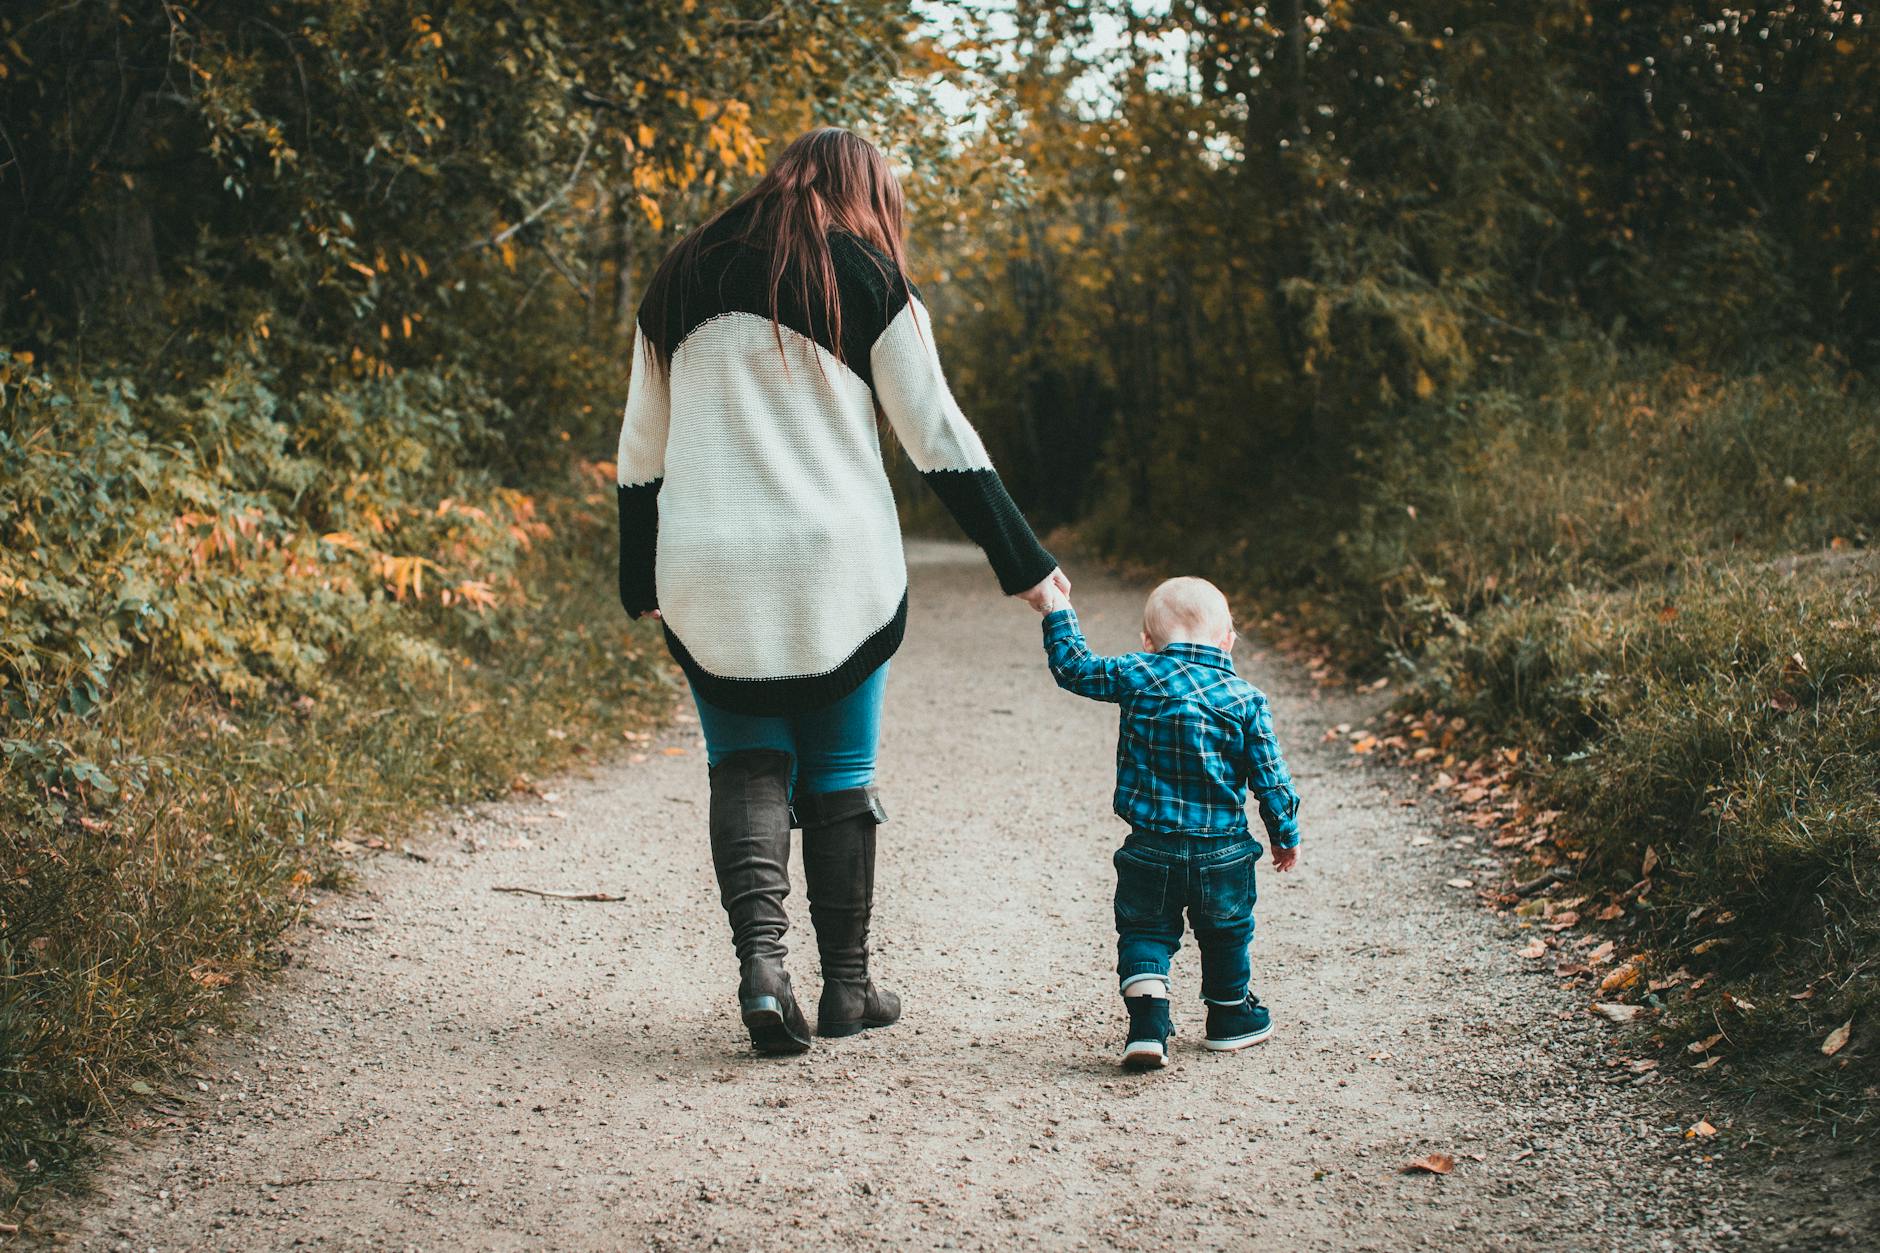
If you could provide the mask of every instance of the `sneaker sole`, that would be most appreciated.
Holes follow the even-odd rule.
[[[1224,1039],[1204,1039],[1203,1046],[1208,1051],[1236,1051],[1260,1042],[1268,1038],[1273,1032],[1274,1026],[1270,1023],[1265,1029],[1245,1035]]]
[[[1125,1070],[1140,1071],[1166,1068],[1169,1064],[1169,1059],[1164,1048],[1153,1043],[1143,1043],[1127,1046],[1121,1064]]]

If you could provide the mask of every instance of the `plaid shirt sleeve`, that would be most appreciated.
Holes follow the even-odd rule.
[[[1118,702],[1133,689],[1140,664],[1132,656],[1104,657],[1093,654],[1087,646],[1073,610],[1066,608],[1046,614],[1042,624],[1044,643],[1051,672],[1058,685],[1067,691],[1099,701]]]
[[[1264,697],[1255,697],[1248,710],[1244,730],[1245,757],[1243,763],[1249,788],[1256,796],[1261,817],[1273,846],[1279,850],[1298,847],[1301,837],[1297,822],[1299,802],[1275,734],[1269,709]]]

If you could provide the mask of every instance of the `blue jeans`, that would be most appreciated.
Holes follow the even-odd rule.
[[[694,687],[693,696],[707,748],[708,764],[714,765],[730,754],[757,749],[777,750],[790,754],[793,760],[792,794],[812,795],[868,785],[873,782],[888,664],[884,663],[852,693],[831,705],[807,713],[785,716],[759,716],[734,713],[708,703]]]
[[[1118,933],[1118,976],[1123,990],[1144,979],[1168,979],[1172,957],[1180,947],[1185,909],[1201,954],[1203,1000],[1217,1004],[1239,1004],[1247,995],[1250,975],[1249,946],[1254,932],[1255,864],[1263,849],[1251,834],[1233,837],[1199,837],[1140,831],[1132,833],[1113,857],[1118,876],[1114,916]]]

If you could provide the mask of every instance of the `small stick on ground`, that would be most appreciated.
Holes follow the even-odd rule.
[[[517,886],[493,886],[492,890],[497,892],[530,895],[547,899],[577,901],[618,902],[625,898],[601,891],[573,892],[546,890]]]
[[[1524,897],[1535,893],[1556,883],[1564,883],[1573,879],[1572,871],[1557,867],[1548,870],[1533,879],[1517,882],[1511,887],[1514,895]]]

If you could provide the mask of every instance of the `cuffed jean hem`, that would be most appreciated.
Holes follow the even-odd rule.
[[[1119,990],[1125,993],[1133,985],[1141,982],[1153,980],[1168,983],[1170,967],[1166,965],[1158,969],[1145,965],[1139,968],[1129,970],[1121,975]]]

